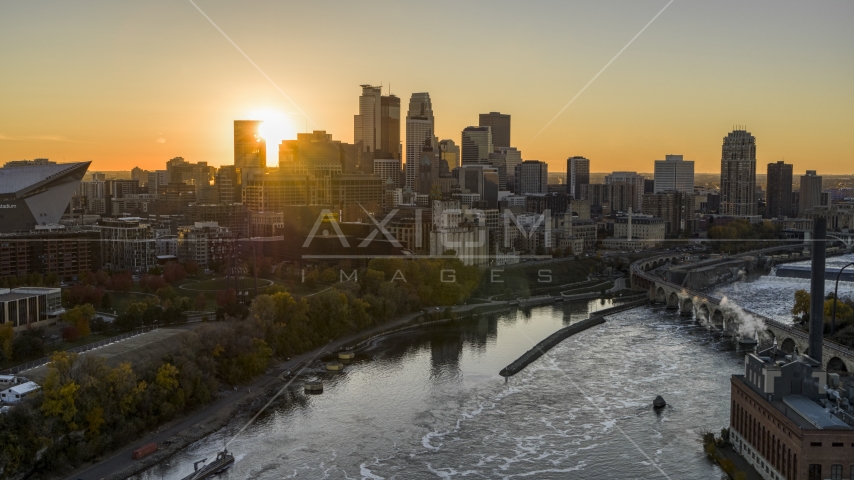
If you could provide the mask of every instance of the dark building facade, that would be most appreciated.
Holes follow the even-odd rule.
[[[502,114],[498,112],[490,112],[489,114],[479,114],[479,126],[484,127],[491,127],[492,135],[493,148],[504,147],[511,147],[511,116],[508,114]]]
[[[775,163],[769,163],[767,167],[767,178],[765,218],[789,217],[794,215],[791,210],[792,204],[793,182],[793,165],[779,161]]]

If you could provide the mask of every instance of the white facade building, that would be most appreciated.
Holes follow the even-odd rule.
[[[32,381],[20,384],[0,392],[0,401],[10,404],[15,404],[22,401],[31,394],[41,389],[39,385]]]
[[[666,155],[665,160],[656,160],[654,174],[654,193],[660,193],[674,191],[686,193],[692,193],[694,188],[694,161],[690,160],[683,160],[683,155]]]

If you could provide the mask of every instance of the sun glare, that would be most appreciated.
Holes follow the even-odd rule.
[[[296,129],[289,115],[269,108],[252,111],[246,118],[263,120],[258,133],[266,140],[267,148],[267,161],[268,165],[276,165],[278,162],[278,147],[282,140],[296,139]]]

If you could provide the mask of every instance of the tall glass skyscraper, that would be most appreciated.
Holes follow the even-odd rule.
[[[485,164],[489,163],[489,154],[493,152],[493,146],[491,128],[487,126],[469,126],[462,131],[461,152],[462,165],[466,165]]]
[[[793,215],[792,208],[793,178],[793,164],[787,164],[783,161],[767,164],[766,208],[765,213],[766,218],[788,217]]]
[[[581,199],[581,185],[590,184],[590,161],[584,157],[578,156],[574,156],[567,159],[567,178],[566,182],[567,194],[574,199]]]
[[[400,99],[394,95],[382,96],[382,86],[361,85],[362,94],[359,98],[359,114],[354,116],[354,141],[360,153],[368,153],[364,159],[368,164],[371,159],[400,159],[399,145],[400,141]]]
[[[406,155],[405,174],[406,186],[415,189],[418,172],[418,167],[425,144],[425,140],[429,140],[435,152],[437,140],[435,136],[434,120],[430,95],[426,92],[412,93],[406,118]]]
[[[504,147],[508,149],[511,145],[511,116],[508,114],[502,114],[499,112],[490,112],[489,114],[479,114],[479,127],[490,127],[492,134],[492,143],[494,148]]]
[[[234,166],[238,168],[251,167],[266,167],[266,141],[260,136],[259,129],[263,121],[259,120],[234,120]]]
[[[721,169],[721,213],[725,215],[757,215],[756,190],[756,146],[755,137],[745,130],[738,129],[732,131],[723,139]]]

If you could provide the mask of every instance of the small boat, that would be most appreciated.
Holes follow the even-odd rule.
[[[216,458],[211,464],[205,465],[200,468],[198,464],[206,461],[207,459],[194,463],[194,473],[191,474],[183,478],[183,480],[202,480],[222,472],[231,467],[235,461],[233,455],[224,449],[223,451],[218,453]]]

